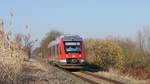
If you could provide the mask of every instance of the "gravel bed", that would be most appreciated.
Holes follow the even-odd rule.
[[[89,84],[89,83],[78,78],[67,73],[60,70],[55,67],[51,66],[50,65],[45,63],[41,61],[37,61],[37,60],[32,59],[29,61],[25,62],[24,67],[22,74],[18,77],[18,83],[21,84]]]

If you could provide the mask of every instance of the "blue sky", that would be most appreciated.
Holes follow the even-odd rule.
[[[12,28],[14,28],[14,32],[20,33],[24,33],[28,32],[31,33],[34,39],[41,39],[45,34],[47,32],[53,29],[58,30],[59,30],[65,33],[78,34],[86,38],[88,37],[97,38],[101,38],[105,37],[109,35],[118,36],[126,36],[131,37],[135,36],[136,32],[140,29],[145,25],[150,23],[150,0],[4,0],[0,0],[0,18],[4,19],[7,28],[8,23],[10,19],[10,12],[14,13],[13,22]],[[24,28],[27,23],[29,25],[29,29],[27,30]]]

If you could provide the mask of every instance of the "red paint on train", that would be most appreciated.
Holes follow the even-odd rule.
[[[84,66],[85,62],[84,47],[85,47],[84,44],[84,40],[80,37],[76,35],[65,35],[67,36],[62,36],[58,38],[54,41],[49,43],[49,46],[48,47],[50,59],[55,63],[59,65],[65,66],[65,69],[67,65],[67,68],[72,68],[72,66],[74,66],[73,68],[78,68],[82,66]]]

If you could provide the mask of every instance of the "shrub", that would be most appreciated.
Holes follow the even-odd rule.
[[[105,69],[114,68],[120,68],[124,62],[124,56],[120,47],[117,45],[109,41],[105,40],[88,40],[87,43],[86,48],[87,62],[90,64],[94,65],[98,67],[101,67]]]
[[[144,52],[143,49],[142,50],[139,46],[139,44],[136,44],[138,43],[128,38],[111,38],[111,40],[109,40],[114,42],[121,47],[122,50],[124,55],[125,55],[125,66],[137,68],[138,66],[138,68],[145,67],[149,67],[149,55],[150,57],[149,53]]]

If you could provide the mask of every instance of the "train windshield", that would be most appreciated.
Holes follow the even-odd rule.
[[[65,48],[66,54],[73,53],[75,53],[80,54],[81,52],[81,42],[65,42]]]

